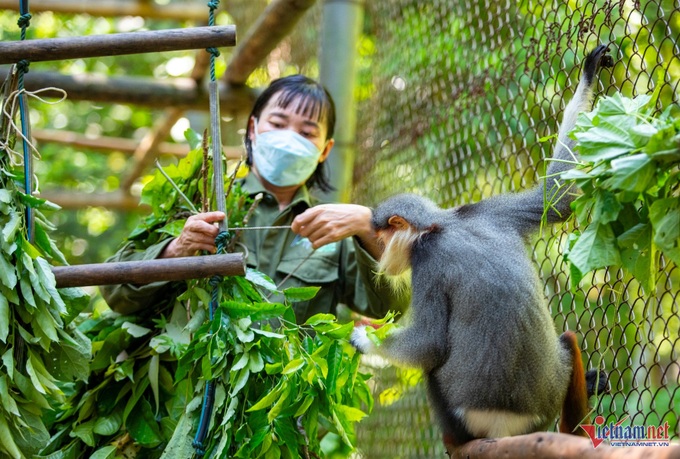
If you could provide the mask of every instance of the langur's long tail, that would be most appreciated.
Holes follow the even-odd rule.
[[[607,54],[610,49],[605,45],[600,45],[587,55],[582,67],[581,79],[572,99],[565,108],[559,131],[557,144],[553,156],[547,167],[546,197],[552,208],[548,215],[548,221],[552,223],[565,220],[571,213],[570,204],[572,200],[569,196],[574,192],[564,188],[559,178],[559,174],[572,168],[577,159],[573,151],[576,144],[568,135],[575,125],[578,115],[591,109],[595,85],[597,81],[597,74],[602,67],[610,67],[614,64],[611,56]]]
[[[567,331],[560,336],[560,341],[563,347],[569,351],[572,361],[572,373],[566,396],[564,401],[560,418],[559,431],[563,433],[569,433],[582,436],[586,436],[585,432],[578,426],[584,421],[590,410],[588,404],[588,393],[586,383],[586,377],[581,358],[581,353],[576,336],[573,331]]]

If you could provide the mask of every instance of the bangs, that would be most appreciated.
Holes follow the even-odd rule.
[[[329,112],[331,108],[325,93],[317,87],[307,86],[302,87],[284,88],[280,93],[275,105],[284,109],[291,107],[296,114],[305,116],[317,122],[327,121]]]

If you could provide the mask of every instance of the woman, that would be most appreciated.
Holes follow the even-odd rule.
[[[299,321],[319,312],[335,313],[338,303],[343,303],[359,313],[375,317],[383,316],[388,310],[403,310],[407,302],[404,298],[396,298],[385,283],[376,282],[374,271],[381,251],[371,226],[371,209],[353,204],[322,204],[310,193],[310,189],[330,190],[325,163],[334,143],[335,109],[331,96],[318,82],[301,75],[294,75],[276,80],[259,96],[248,119],[245,142],[250,173],[241,186],[251,197],[262,192],[264,197],[249,221],[250,226],[291,226],[291,230],[272,229],[242,232],[243,242],[248,249],[247,265],[268,274],[277,284],[284,281],[282,288],[297,286],[320,286],[320,291],[313,300],[293,305]],[[222,212],[206,212],[189,217],[180,235],[176,238],[163,241],[141,253],[136,253],[127,246],[110,261],[191,256],[202,250],[214,252],[217,223],[226,217]],[[135,312],[151,302],[156,304],[167,291],[165,282],[142,286],[128,285],[101,288],[111,308],[123,313]]]

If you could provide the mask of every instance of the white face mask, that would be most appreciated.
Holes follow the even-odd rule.
[[[322,152],[318,149],[316,145],[296,132],[288,129],[273,130],[258,134],[256,119],[254,128],[255,140],[252,151],[253,161],[261,178],[274,185],[283,187],[297,185],[306,182],[316,169]]]

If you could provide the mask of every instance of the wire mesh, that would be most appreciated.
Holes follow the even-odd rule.
[[[616,66],[601,73],[598,95],[621,91],[626,97],[649,93],[660,84],[660,105],[678,104],[680,75],[680,3],[676,0],[623,2],[603,1],[567,2],[560,1],[436,0],[395,0],[366,3],[366,25],[373,52],[372,65],[360,70],[360,84],[365,89],[359,111],[359,161],[355,168],[355,199],[372,205],[398,192],[416,192],[448,208],[502,192],[521,190],[536,183],[543,169],[543,158],[550,156],[552,144],[539,139],[557,132],[558,120],[577,85],[583,56],[598,43],[609,43]],[[658,425],[669,422],[672,439],[677,439],[680,408],[679,268],[662,260],[655,295],[645,295],[637,282],[618,270],[597,270],[574,289],[568,288],[569,270],[560,255],[572,224],[543,231],[530,247],[558,330],[574,329],[581,340],[586,366],[604,368],[610,375],[611,393],[597,401],[593,415],[602,415],[609,424],[627,416],[629,425]],[[406,383],[400,371],[370,361],[367,365],[375,375],[376,408],[371,416],[359,425],[359,457],[380,458],[436,457],[444,452],[438,432],[432,425],[422,384]]]

